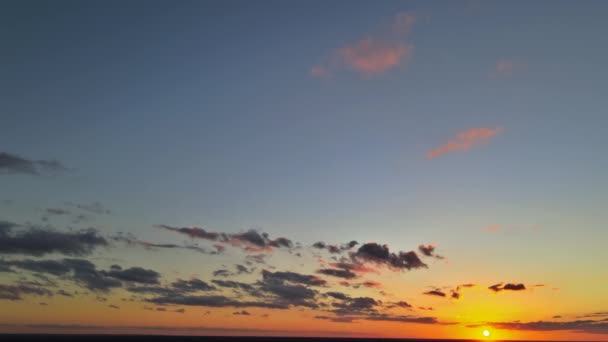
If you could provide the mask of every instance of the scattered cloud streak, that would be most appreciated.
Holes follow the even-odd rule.
[[[503,130],[500,128],[482,128],[474,128],[458,133],[455,139],[439,147],[428,152],[426,156],[428,158],[436,158],[451,152],[459,152],[466,151],[472,148],[472,147],[486,143],[493,137]]]

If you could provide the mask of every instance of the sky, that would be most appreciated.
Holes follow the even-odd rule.
[[[27,332],[389,337],[608,341],[607,243],[608,161],[602,148],[608,144],[606,43],[608,3],[601,1],[447,1],[156,1],[27,1],[3,1],[0,12],[0,301],[0,332]]]

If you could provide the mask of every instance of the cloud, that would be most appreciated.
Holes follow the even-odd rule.
[[[361,283],[360,285],[369,288],[381,288],[383,285],[381,283],[373,281],[369,281],[369,280]]]
[[[313,275],[306,275],[293,272],[271,272],[263,269],[262,273],[264,281],[271,280],[288,281],[294,283],[298,283],[311,286],[322,286],[328,284],[325,280]]]
[[[108,242],[98,234],[97,230],[92,228],[73,232],[61,232],[52,230],[46,227],[43,228],[31,225],[25,230],[14,232],[12,229],[15,225],[7,225],[5,222],[3,228],[0,228],[0,254],[22,254],[36,256],[40,256],[51,253],[59,253],[74,256],[80,256],[90,254],[96,247],[108,245]]]
[[[145,269],[140,267],[133,267],[128,269],[122,270],[116,270],[104,271],[103,274],[109,277],[115,278],[123,281],[139,283],[148,284],[158,284],[159,282],[160,274],[157,272],[149,269]]]
[[[515,291],[519,291],[526,290],[526,288],[524,284],[520,283],[517,284],[509,283],[503,285],[503,283],[499,283],[488,287],[488,289],[489,289],[495,292],[499,292],[505,290]]]
[[[403,308],[411,308],[412,306],[412,305],[404,301],[401,301],[393,303],[395,306]]]
[[[445,297],[446,297],[446,294],[443,292],[439,290],[432,290],[430,291],[424,292],[423,294],[432,296]]]
[[[225,243],[235,247],[238,247],[249,253],[260,252],[267,252],[271,251],[275,248],[292,248],[294,244],[291,240],[281,237],[272,240],[267,233],[261,233],[252,229],[242,233],[231,234],[208,231],[199,227],[194,227],[190,228],[186,227],[179,228],[166,225],[157,225],[156,227],[186,235],[193,238]],[[223,245],[218,246],[223,249]]]
[[[147,301],[158,304],[172,304],[190,306],[213,307],[258,307],[262,308],[285,309],[289,307],[287,304],[274,303],[270,302],[246,301],[241,301],[227,297],[215,295],[217,296],[165,296],[149,299]]]
[[[4,152],[0,152],[0,174],[24,174],[35,175],[52,174],[67,171],[68,169],[60,162],[56,160],[29,160],[16,155]]]
[[[177,289],[184,292],[208,291],[216,290],[216,288],[201,280],[196,278],[188,280],[184,280],[180,279],[172,283],[172,286]]]
[[[252,285],[245,283],[234,281],[214,280],[210,281],[220,287],[221,287],[237,289],[248,291],[252,291],[255,289]]]
[[[421,244],[420,244],[418,248],[420,252],[424,255],[429,257],[433,257],[439,259],[444,259],[444,257],[435,253],[436,246],[432,244],[427,245]]]
[[[575,321],[566,321],[562,322],[550,321],[521,322],[517,321],[511,322],[488,322],[481,324],[476,324],[466,325],[470,328],[477,328],[483,326],[490,326],[497,329],[532,331],[571,331],[601,334],[608,334],[608,324],[601,321],[589,320],[577,320]]]
[[[366,76],[379,75],[384,73],[394,68],[407,63],[413,55],[414,49],[414,45],[407,41],[415,21],[414,15],[407,13],[400,13],[395,18],[390,28],[374,35],[367,35],[352,43],[335,49],[325,61],[319,65],[311,67],[310,72],[310,76],[324,78],[331,76],[335,71],[342,70],[350,70]]]
[[[233,312],[233,315],[243,315],[248,316],[252,315],[247,311],[245,310],[241,310],[243,311]]]
[[[46,296],[52,297],[53,293],[47,289],[39,287],[34,287],[26,285],[21,284],[13,285],[8,285],[0,284],[0,300],[14,300],[12,301],[22,300],[21,296],[25,294],[29,295]]]
[[[317,273],[335,277],[347,279],[352,279],[357,277],[357,274],[349,270],[345,269],[333,269],[328,268],[324,269],[321,269],[317,270]]]
[[[428,158],[435,158],[451,152],[462,151],[466,151],[475,146],[483,144],[489,141],[494,136],[503,130],[500,128],[474,128],[458,133],[456,139],[428,152],[426,156]]]
[[[375,243],[366,243],[359,248],[356,253],[352,253],[351,257],[354,261],[363,263],[367,262],[387,267],[392,270],[397,270],[427,268],[428,266],[422,262],[414,251],[405,252],[391,253],[387,245],[382,245]]]
[[[357,245],[358,245],[358,242],[353,240],[340,246],[330,244],[320,241],[313,244],[312,247],[318,249],[326,249],[330,253],[334,254],[338,254],[351,249]]]
[[[227,277],[231,275],[232,275],[232,273],[226,269],[221,269],[213,271],[213,276],[217,277],[219,276],[223,277]]]
[[[109,308],[118,309],[120,309],[120,307],[115,305],[108,305]]]

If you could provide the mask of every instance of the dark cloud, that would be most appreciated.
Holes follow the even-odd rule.
[[[38,175],[62,172],[68,170],[62,163],[56,160],[29,160],[16,155],[4,152],[0,152],[0,174],[21,174]]]
[[[5,224],[4,229],[0,229],[0,254],[22,254],[36,256],[40,256],[51,253],[59,253],[74,256],[80,256],[90,254],[96,247],[108,245],[108,242],[98,234],[97,230],[91,228],[74,232],[60,232],[45,228],[30,226],[25,230],[19,231],[12,231],[13,226]]]
[[[439,290],[432,290],[430,291],[424,292],[423,294],[432,296],[445,297],[446,297],[446,294],[443,292]]]
[[[237,271],[237,274],[244,274],[242,273],[248,274],[252,272],[245,266],[238,264],[236,264],[235,267]]]
[[[356,246],[358,242],[353,240],[340,246],[334,245],[335,244],[330,244],[320,241],[313,244],[312,247],[318,249],[325,249],[330,253],[334,254],[338,254],[351,249]]]
[[[247,252],[253,252],[268,251],[274,248],[292,248],[294,245],[292,241],[286,238],[282,237],[271,239],[267,233],[261,233],[252,229],[242,233],[231,234],[208,231],[199,227],[176,227],[165,225],[157,225],[156,227],[186,235],[191,238],[195,238],[224,243],[227,243],[233,246],[241,248]],[[220,245],[222,249],[225,247]]]
[[[22,295],[51,296],[54,294],[51,291],[47,289],[39,287],[35,287],[22,284],[8,285],[0,284],[0,300],[12,300],[14,301],[22,299]]]
[[[120,309],[120,307],[115,305],[108,305],[109,308],[118,309]]]
[[[172,283],[172,285],[174,288],[184,292],[210,291],[216,290],[216,288],[201,280],[196,278],[188,280],[182,280],[180,279]]]
[[[141,246],[148,250],[163,249],[181,249],[190,250],[205,254],[218,254],[221,252],[219,249],[215,251],[208,251],[201,247],[195,244],[189,245],[180,245],[168,243],[155,243],[144,241],[139,240],[133,236],[120,233],[119,234],[111,238],[115,241],[120,241],[132,246],[133,245]]]
[[[233,281],[216,280],[212,280],[212,284],[213,283],[218,286],[223,287],[237,289],[248,291],[252,291],[255,289],[252,285],[245,283]]]
[[[232,275],[232,273],[226,269],[221,269],[213,271],[213,276],[216,277],[220,276],[223,277],[227,277],[231,275]]]
[[[182,309],[177,309],[173,312],[180,313],[185,313],[185,309],[181,308]]]
[[[489,322],[481,324],[466,325],[470,328],[477,328],[483,326],[490,326],[497,329],[532,331],[571,331],[601,334],[608,334],[608,323],[592,320],[578,320],[574,321],[566,321],[562,322],[548,321],[524,322],[515,321],[513,322]]]
[[[105,271],[102,273],[106,276],[124,281],[131,282],[147,284],[158,284],[159,282],[160,274],[157,272],[149,269],[145,269],[140,267],[133,267],[128,269],[120,270],[115,270]]]
[[[352,253],[351,256],[356,262],[370,262],[378,265],[382,265],[394,270],[401,270],[406,269],[408,270],[422,268],[427,268],[427,265],[423,263],[414,251],[405,252],[391,253],[387,245],[380,245],[376,243],[366,243],[359,248],[356,253]]]
[[[188,236],[191,238],[198,238],[212,241],[216,241],[224,237],[222,234],[215,232],[209,232],[202,228],[196,227],[189,228],[187,227],[180,228],[178,227],[174,227],[166,225],[156,225],[157,228],[165,229],[171,231],[177,232]]]
[[[243,315],[247,316],[251,315],[248,311],[244,310],[236,312],[233,312],[233,315]]]
[[[333,312],[338,315],[343,316],[353,315],[358,314],[364,314],[375,313],[376,311],[375,307],[381,303],[370,297],[355,297],[353,298],[349,297],[345,300],[342,300],[337,302],[333,302],[331,305],[336,308]]]
[[[73,274],[72,279],[79,284],[93,291],[99,291],[106,292],[113,288],[120,287],[123,285],[119,280],[106,276],[105,272],[97,270],[95,265],[88,260],[80,259],[65,259],[62,261],[72,268]]]
[[[0,265],[6,267],[10,266],[34,272],[39,272],[46,273],[59,276],[69,273],[71,270],[71,268],[63,262],[54,260],[38,260],[27,259],[23,260],[9,261],[0,260]]]
[[[330,292],[326,292],[325,295],[332,297],[336,299],[342,300],[344,301],[349,300],[352,298],[344,293],[331,291]]]
[[[404,301],[401,301],[393,303],[395,306],[403,308],[411,308],[412,306],[412,305]]]
[[[347,279],[352,279],[357,277],[357,275],[353,272],[349,270],[345,269],[331,269],[327,268],[325,269],[321,269],[317,270],[317,273],[335,277]]]
[[[170,304],[190,306],[213,307],[259,307],[263,308],[286,309],[290,306],[287,304],[267,302],[249,301],[241,301],[223,296],[160,296],[162,297],[153,298],[148,300],[149,302],[159,304]]]
[[[313,286],[322,286],[328,284],[325,280],[313,275],[306,275],[293,272],[271,272],[266,270],[262,270],[263,280],[273,280],[288,281],[294,283],[298,283]]]
[[[444,259],[444,257],[435,253],[436,246],[432,244],[427,245],[421,244],[420,244],[418,248],[420,252],[424,255],[429,257],[433,257],[439,259]]]
[[[488,289],[489,289],[495,292],[499,292],[504,290],[517,291],[526,290],[526,288],[524,284],[520,283],[516,284],[512,283],[508,283],[503,285],[503,283],[499,283],[488,287]]]

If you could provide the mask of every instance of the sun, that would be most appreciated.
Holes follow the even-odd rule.
[[[482,333],[484,337],[489,337],[490,335],[490,331],[488,330],[484,330]]]

